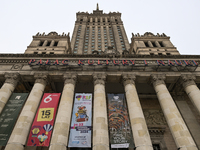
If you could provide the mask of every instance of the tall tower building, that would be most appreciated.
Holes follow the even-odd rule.
[[[99,7],[97,3],[97,8],[92,12],[94,13],[82,12],[78,12],[76,15],[76,20],[72,38],[71,43],[72,48],[72,52],[75,54],[91,54],[95,52],[100,54],[105,53],[106,53],[108,49],[112,49],[121,54],[126,50],[130,50],[130,47],[126,33],[121,18],[121,13],[117,12],[111,12],[107,14],[102,12],[104,11],[103,10],[99,10]]]

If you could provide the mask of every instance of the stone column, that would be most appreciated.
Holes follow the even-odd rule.
[[[153,150],[153,149],[150,137],[146,123],[142,109],[140,103],[137,92],[135,86],[135,82],[136,76],[131,74],[124,74],[123,77],[123,81],[125,89],[127,102],[131,124],[134,141],[136,149],[137,150]]]
[[[152,75],[152,82],[156,93],[163,112],[165,116],[167,122],[178,149],[181,150],[197,150],[197,148],[184,121],[183,120],[168,90],[164,82],[165,76],[166,75]]]
[[[93,150],[109,150],[109,140],[108,129],[107,110],[106,100],[105,89],[105,83],[106,75],[102,73],[98,73],[100,74],[95,74],[93,75],[94,83],[94,103],[93,114],[94,112],[93,121]]]
[[[195,82],[193,81],[197,78],[193,75],[181,75],[181,82],[183,86],[185,91],[192,102],[197,109],[200,114],[200,91]]]
[[[152,41],[148,41],[148,43],[149,47],[153,47],[152,43],[150,42]]]
[[[47,75],[45,74],[35,74],[34,76],[36,80],[34,85],[24,106],[21,113],[13,130],[9,140],[5,148],[5,150],[24,150],[24,147],[30,130],[32,122],[33,122],[35,115],[36,112],[42,96],[47,82]]]
[[[3,85],[0,90],[0,113],[1,113],[5,105],[10,97],[16,86],[19,80],[19,74],[17,73],[6,73],[5,76],[6,79],[4,84]]]
[[[69,73],[64,75],[64,81],[65,81],[63,90],[62,95],[59,106],[55,123],[52,136],[51,142],[49,150],[66,150],[66,149],[68,142],[69,131],[71,124],[70,125],[72,109],[73,105],[73,102],[74,90],[77,76],[78,75]]]
[[[46,40],[45,40],[42,46],[46,46],[48,41]]]
[[[53,47],[55,42],[55,40],[52,40],[50,46],[51,47]]]
[[[158,41],[155,41],[155,45],[158,47],[161,47]]]

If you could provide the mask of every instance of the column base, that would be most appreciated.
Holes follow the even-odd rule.
[[[143,145],[136,147],[135,150],[153,150],[153,147],[149,145]]]
[[[51,145],[49,148],[49,150],[67,150],[66,146],[57,144],[55,145]]]
[[[95,150],[109,150],[109,146],[101,144],[96,144],[98,145],[94,145],[92,149]]]
[[[11,144],[7,144],[5,148],[5,150],[24,150],[24,146],[19,143],[14,144],[16,143],[9,143]]]

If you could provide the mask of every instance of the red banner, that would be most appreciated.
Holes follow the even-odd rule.
[[[53,128],[55,117],[60,97],[60,93],[45,93],[43,96],[42,100],[39,107],[33,123],[31,128],[28,140],[27,146],[49,146],[51,135]]]

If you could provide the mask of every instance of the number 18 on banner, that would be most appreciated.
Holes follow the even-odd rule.
[[[33,123],[31,128],[28,141],[27,146],[49,146],[51,135],[55,118],[55,116],[57,109],[60,96],[60,93],[45,93],[42,99],[41,103],[39,107]]]

